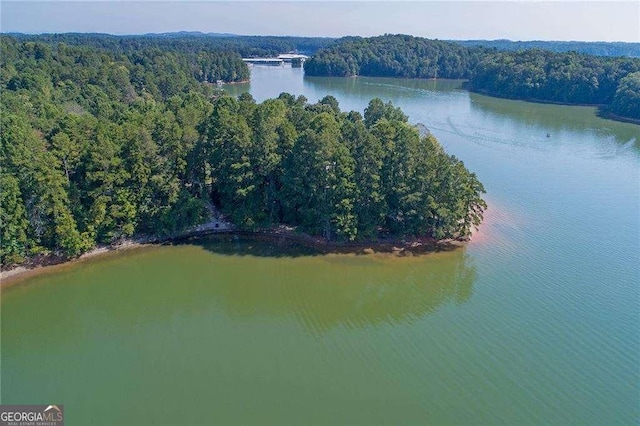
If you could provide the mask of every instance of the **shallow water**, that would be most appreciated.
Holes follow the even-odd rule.
[[[356,78],[304,78],[300,68],[253,67],[251,84],[228,86],[233,93],[249,90],[258,101],[285,91],[306,96],[311,102],[332,93],[344,109],[363,110],[370,98],[378,96],[403,108],[413,122],[423,122],[450,152],[461,158],[486,186],[489,208],[482,230],[464,250],[412,257],[292,254],[264,243],[205,241],[192,245],[155,247],[84,262],[54,274],[43,275],[2,291],[1,403],[64,403],[68,424],[422,424],[637,424],[640,420],[640,183],[640,127],[597,118],[593,108],[544,105],[490,98],[457,89],[459,82]]]

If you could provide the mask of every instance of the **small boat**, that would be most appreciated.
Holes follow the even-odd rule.
[[[550,138],[551,136],[550,132],[549,134],[548,132],[546,135],[547,138]]]

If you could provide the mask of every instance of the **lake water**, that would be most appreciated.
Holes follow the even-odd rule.
[[[75,265],[1,291],[1,403],[64,403],[68,425],[109,424],[535,424],[639,424],[640,413],[640,126],[596,118],[593,108],[544,105],[490,98],[459,90],[459,82],[358,78],[305,78],[301,69],[255,66],[250,84],[227,86],[232,94],[249,91],[259,101],[285,91],[306,96],[312,103],[329,93],[338,99],[342,108],[362,111],[371,98],[380,97],[401,107],[412,121],[425,124],[449,152],[459,156],[486,186],[489,206],[484,225],[469,246],[456,251],[409,258],[345,255],[314,255],[236,239],[134,250]]]

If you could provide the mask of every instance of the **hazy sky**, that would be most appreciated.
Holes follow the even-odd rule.
[[[640,41],[640,0],[628,1],[507,1],[497,2],[475,1],[426,1],[422,2],[384,1],[326,2],[300,1],[282,2],[252,1],[51,1],[44,2],[0,0],[0,29],[4,32],[100,32],[116,34],[137,34],[155,32],[193,31],[264,35],[330,36],[357,35],[367,36],[388,33],[402,33],[441,39],[492,39],[533,40]]]

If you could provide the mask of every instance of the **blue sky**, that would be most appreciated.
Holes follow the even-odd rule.
[[[100,32],[116,34],[138,34],[154,32],[194,31],[262,35],[338,36],[349,35],[367,36],[388,33],[402,33],[441,39],[480,39],[622,41],[640,42],[640,1],[504,1],[498,2],[476,1],[375,1],[328,2],[302,1],[279,2],[259,1],[14,1],[0,0],[0,29],[4,32]]]

